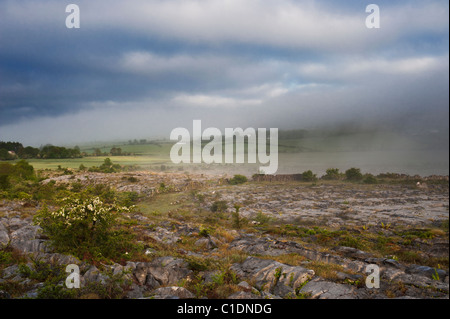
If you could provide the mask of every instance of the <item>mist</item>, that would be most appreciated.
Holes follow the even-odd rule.
[[[220,1],[139,1],[79,1],[82,25],[79,29],[67,29],[65,25],[65,5],[53,0],[25,1],[20,2],[0,1],[0,39],[0,140],[13,141],[36,147],[47,144],[70,146],[103,141],[126,141],[130,139],[167,139],[176,126],[191,129],[193,120],[201,120],[204,127],[229,128],[277,128],[281,130],[303,129],[315,135],[316,145],[299,145],[300,149],[317,152],[387,151],[406,160],[408,151],[425,150],[436,158],[448,158],[449,142],[449,89],[448,3],[441,1],[415,1],[381,2],[381,28],[369,30],[365,25],[366,14],[364,5],[343,1],[298,2],[289,0],[265,1],[229,1],[227,7]]]

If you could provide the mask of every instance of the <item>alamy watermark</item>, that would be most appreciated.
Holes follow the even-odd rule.
[[[71,289],[74,288],[80,288],[80,271],[78,265],[74,264],[68,264],[66,268],[66,272],[69,273],[68,277],[66,279],[65,283],[67,288]]]
[[[260,166],[259,171],[265,174],[275,174],[278,168],[278,128],[270,128],[270,134],[267,135],[267,128],[248,128],[244,130],[241,128],[225,128],[224,137],[219,129],[212,127],[206,128],[202,133],[201,120],[193,120],[192,140],[189,130],[181,127],[173,129],[170,135],[170,140],[179,141],[172,146],[170,153],[171,161],[176,164],[183,163],[204,163],[208,164],[217,163],[245,163],[245,154],[247,154],[247,163],[254,164],[258,162],[268,166]],[[207,144],[202,147],[202,141],[210,141]],[[266,147],[269,141],[269,148]]]
[[[371,4],[366,7],[366,13],[370,13],[367,17],[365,21],[366,27],[370,29],[374,28],[379,29],[380,27],[380,9],[378,5],[374,4]]]
[[[67,4],[65,11],[70,14],[67,16],[65,21],[66,27],[70,29],[75,28],[80,28],[80,10],[78,5],[74,4],[69,4],[68,6]]]
[[[379,289],[380,287],[380,269],[378,265],[373,264],[369,264],[368,266],[367,264],[365,271],[370,274],[366,277],[366,287],[370,289],[374,288]]]
[[[370,4],[366,6],[365,12],[370,13],[366,18],[365,23],[366,27],[370,29],[374,28],[376,29],[380,28],[380,7],[376,4]],[[80,28],[80,9],[78,5],[74,4],[70,4],[66,6],[65,12],[70,14],[66,18],[65,23],[66,27],[70,29],[75,28]]]

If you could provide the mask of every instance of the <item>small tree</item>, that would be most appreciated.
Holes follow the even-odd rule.
[[[368,184],[374,184],[378,183],[378,180],[371,174],[366,174],[364,179],[363,182],[363,183]]]
[[[310,170],[303,172],[302,175],[302,179],[305,181],[316,181],[317,179],[316,175]]]
[[[222,201],[216,201],[212,204],[211,209],[212,212],[225,212],[227,210],[228,206],[226,201],[220,200]]]
[[[101,201],[99,197],[91,198],[83,198],[66,198],[61,201],[62,207],[58,210],[51,212],[46,206],[35,215],[34,222],[42,228],[44,233],[48,236],[54,248],[58,251],[64,253],[71,253],[84,260],[86,257],[95,258],[113,258],[123,256],[123,254],[131,249],[131,242],[123,235],[126,234],[115,229],[118,224],[117,219],[119,212],[128,212],[131,210],[126,207],[120,207],[114,204],[106,204]]]
[[[229,180],[229,184],[233,185],[242,184],[248,181],[246,176],[237,174],[236,176],[235,174],[233,178]]]
[[[354,181],[359,181],[363,179],[363,176],[359,168],[349,168],[345,173],[347,180]]]
[[[19,177],[25,179],[29,180],[34,178],[35,177],[34,170],[33,166],[24,160],[21,160],[15,164],[14,167],[14,174]]]
[[[233,228],[240,229],[241,227],[241,219],[239,215],[239,210],[241,206],[237,204],[234,205],[235,210],[236,211],[232,213],[232,224]]]
[[[326,170],[326,173],[322,178],[326,180],[338,180],[341,178],[342,174],[340,173],[338,168],[330,168]]]

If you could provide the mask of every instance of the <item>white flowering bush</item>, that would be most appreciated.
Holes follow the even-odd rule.
[[[35,223],[41,227],[43,231],[50,239],[53,246],[57,251],[65,253],[70,253],[82,259],[95,259],[112,258],[117,259],[128,255],[132,245],[130,239],[130,233],[120,229],[117,220],[119,214],[130,211],[131,208],[118,206],[114,204],[106,204],[98,197],[92,198],[66,198],[61,201],[61,208],[51,212],[46,206],[37,213],[34,219]]]

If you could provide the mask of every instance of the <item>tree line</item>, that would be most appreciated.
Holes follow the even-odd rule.
[[[57,146],[50,145],[46,145],[39,148],[35,148],[30,146],[24,147],[21,143],[17,142],[6,142],[0,141],[0,160],[28,159],[38,158],[45,159],[57,159],[74,158],[78,158],[82,157],[82,155],[79,147],[69,148]]]

